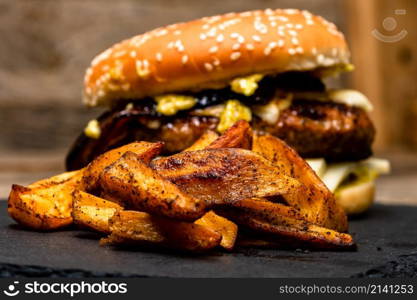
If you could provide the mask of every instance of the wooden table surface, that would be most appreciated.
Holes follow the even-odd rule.
[[[11,184],[15,183],[25,185],[31,182],[63,172],[64,168],[64,163],[65,151],[60,152],[32,154],[21,155],[11,154],[4,154],[0,155],[0,199],[6,199],[10,190]],[[400,151],[388,152],[377,156],[387,158],[391,161],[392,169],[391,174],[380,177],[377,182],[377,193],[376,200],[378,203],[391,204],[398,204],[417,205],[417,154],[409,152]]]

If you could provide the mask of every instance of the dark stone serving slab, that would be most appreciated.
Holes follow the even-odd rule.
[[[181,254],[166,250],[162,251],[103,247],[98,245],[98,235],[73,228],[58,232],[42,233],[24,230],[6,215],[6,201],[0,201],[0,277],[19,276],[89,277],[100,276],[177,277],[387,277],[416,276],[417,272],[417,207],[375,205],[368,214],[350,221],[350,230],[358,244],[358,250],[354,252],[328,252],[268,249],[236,249],[230,253],[218,250],[204,255]]]

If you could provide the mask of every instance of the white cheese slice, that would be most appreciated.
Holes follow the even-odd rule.
[[[329,189],[330,191],[334,192],[344,179],[355,169],[356,163],[352,162],[347,162],[349,163],[338,163],[329,165],[326,171],[322,177],[322,180]]]
[[[329,164],[323,175],[318,174],[327,187],[333,192],[337,189],[344,180],[352,173],[364,166],[371,170],[375,171],[379,175],[384,174],[388,174],[390,171],[390,165],[389,161],[385,159],[375,158],[371,158],[362,161],[354,162],[347,162],[341,163]]]
[[[316,158],[312,159],[306,159],[306,161],[309,165],[315,172],[320,178],[322,178],[326,170],[326,161],[322,158]]]
[[[359,162],[363,165],[364,165],[370,169],[374,170],[379,174],[389,174],[391,170],[390,162],[388,160],[379,158],[372,157],[368,159],[361,162]]]
[[[368,112],[373,110],[373,106],[369,100],[365,95],[358,91],[350,89],[336,89],[334,90],[330,90],[327,92],[330,100],[337,103],[342,103],[351,106],[355,106],[363,109],[364,110]]]

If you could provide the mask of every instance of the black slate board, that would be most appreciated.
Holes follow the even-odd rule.
[[[415,223],[417,215],[417,207],[375,205],[367,215],[350,221],[350,230],[358,244],[358,250],[354,252],[308,252],[288,250],[264,249],[237,249],[232,253],[219,251],[204,255],[188,255],[162,251],[116,249],[109,247],[99,247],[96,234],[74,229],[69,229],[61,232],[43,233],[24,230],[14,223],[6,214],[6,201],[0,201],[0,276],[10,276],[14,275],[29,276],[107,276],[183,277],[357,277],[383,273],[386,268],[392,265],[392,261],[405,260],[415,266],[416,255],[409,255],[405,258],[398,256],[417,253],[417,227]],[[394,262],[395,267],[398,273],[398,263]]]

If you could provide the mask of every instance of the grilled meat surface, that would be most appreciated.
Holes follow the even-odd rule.
[[[290,107],[282,111],[276,124],[270,125],[255,116],[252,122],[253,128],[261,133],[269,133],[282,139],[295,149],[302,157],[323,157],[329,160],[338,161],[357,160],[367,158],[372,154],[371,147],[375,133],[373,125],[366,112],[358,108],[336,103],[307,100],[295,100]],[[71,149],[66,162],[68,171],[82,168],[97,156],[111,149],[137,140],[156,141],[164,141],[166,154],[178,152],[188,147],[208,129],[215,130],[219,120],[215,117],[193,116],[187,112],[183,112],[173,117],[163,116],[156,114],[152,106],[141,104],[128,109],[116,109],[106,112],[98,119],[101,127],[101,136],[97,139],[93,139],[81,134]]]

